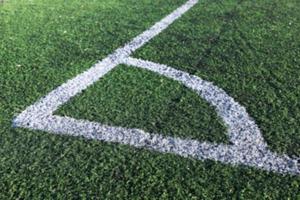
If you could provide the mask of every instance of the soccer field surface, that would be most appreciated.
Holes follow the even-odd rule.
[[[142,0],[137,2],[133,0],[64,1],[60,0],[52,1],[35,0],[31,1],[7,1],[0,4],[0,87],[1,91],[0,118],[1,127],[0,198],[62,198],[79,197],[83,198],[158,199],[221,199],[226,198],[257,199],[300,199],[299,159],[300,155],[300,107],[299,103],[300,89],[300,47],[299,2],[294,0],[282,1],[195,1],[174,0],[156,1]]]

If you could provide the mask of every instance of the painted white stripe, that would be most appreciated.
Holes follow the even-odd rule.
[[[49,115],[53,113],[61,105],[65,103],[72,97],[81,92],[100,78],[106,74],[119,64],[127,57],[154,37],[156,36],[164,30],[177,19],[180,17],[191,8],[199,1],[197,0],[189,0],[183,5],[164,18],[149,29],[133,39],[133,40],[124,46],[118,49],[112,54],[89,69],[81,74],[63,84],[51,92],[45,97],[41,99],[33,105],[29,107],[22,113],[18,117],[18,119],[33,118],[37,118],[43,115]]]
[[[257,146],[261,148],[265,148],[266,146],[263,138],[260,133],[259,129],[255,123],[249,116],[244,107],[235,102],[233,98],[228,95],[225,91],[221,89],[209,82],[203,80],[198,77],[176,69],[164,65],[129,57],[124,61],[125,64],[134,66],[152,71],[160,74],[164,76],[175,80],[181,83],[187,87],[193,90],[203,98],[214,106],[217,110],[219,115],[223,120],[228,127],[230,140],[234,145],[247,146]]]
[[[134,39],[123,47],[118,49],[112,54],[85,72],[68,81],[28,108],[15,118],[13,122],[14,126],[46,131],[57,134],[65,134],[75,136],[82,136],[88,139],[92,139],[131,145],[135,147],[142,147],[162,152],[172,153],[183,156],[190,156],[200,160],[207,159],[211,159],[225,163],[229,163],[234,165],[241,164],[281,173],[300,174],[296,159],[292,159],[285,155],[281,156],[269,151],[257,126],[254,121],[250,118],[245,109],[236,102],[221,89],[208,82],[184,72],[172,68],[167,66],[129,57],[133,52],[142,46],[165,29],[172,23],[196,4],[198,0],[190,0],[169,15]],[[167,77],[178,81],[194,91],[203,98],[214,106],[220,116],[228,127],[228,134],[233,145],[223,145],[173,137],[166,137],[159,134],[150,134],[138,129],[131,129],[120,127],[107,126],[99,123],[82,120],[78,120],[67,117],[54,116],[53,113],[60,106],[68,101],[72,97],[81,93],[82,91],[105,75],[116,66],[122,63],[153,71]]]
[[[196,140],[185,139],[174,137],[168,137],[158,134],[151,134],[139,129],[130,129],[122,127],[109,126],[100,124],[100,123],[83,120],[79,120],[67,117],[63,117],[50,115],[51,116],[46,116],[33,121],[28,124],[17,124],[24,128],[29,128],[35,130],[41,130],[57,134],[76,136],[81,136],[88,139],[98,140],[108,142],[113,142],[132,146],[138,148],[144,148],[165,153],[171,153],[185,157],[192,157],[201,160],[210,159],[224,163],[235,165],[241,164],[279,173],[287,173],[296,175],[300,174],[297,164],[297,160],[294,160],[286,156],[279,156],[266,149],[260,149],[255,146],[250,148],[236,145],[227,145],[204,142],[200,142]]]

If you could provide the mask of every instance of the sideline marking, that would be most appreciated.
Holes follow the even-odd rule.
[[[86,71],[69,80],[32,105],[27,108],[13,120],[13,126],[45,131],[57,134],[63,134],[75,136],[82,136],[86,138],[111,142],[126,144],[140,148],[141,147],[161,152],[172,153],[187,157],[193,157],[200,160],[209,159],[235,165],[240,164],[251,166],[274,172],[294,174],[300,174],[298,166],[297,159],[293,159],[285,155],[278,155],[268,150],[267,145],[264,141],[259,129],[253,120],[248,115],[245,108],[236,102],[221,89],[209,82],[205,81],[200,78],[164,65],[138,59],[131,58],[130,55],[164,30],[172,23],[179,18],[196,4],[199,0],[189,0],[184,4],[150,28],[119,49]],[[120,64],[125,64],[149,70],[177,81],[191,89],[215,107],[218,114],[224,121],[228,128],[228,133],[232,145],[227,145],[203,142],[175,137],[168,137],[157,134],[151,134],[139,129],[130,129],[122,127],[109,126],[99,123],[58,116],[53,115],[54,111],[67,102],[74,96],[79,94],[114,68]]]

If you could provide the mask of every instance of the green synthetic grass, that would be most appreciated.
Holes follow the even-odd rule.
[[[140,33],[184,2],[171,0],[101,0],[87,1],[79,0],[69,1],[59,0],[51,1],[34,0],[30,1],[8,1],[0,7],[0,185],[0,199],[58,199],[79,198],[120,199],[193,199],[300,199],[300,178],[276,174],[241,166],[237,167],[209,161],[200,161],[167,154],[163,154],[121,145],[64,136],[58,136],[42,132],[11,128],[11,121],[15,115],[70,78],[85,70]],[[291,155],[299,155],[299,105],[297,101],[299,94],[299,33],[299,4],[296,0],[280,1],[260,1],[255,3],[228,0],[226,1],[203,1],[167,30],[156,38],[149,45],[137,52],[136,56],[178,67],[212,81],[225,90],[247,108],[249,113],[259,125],[271,148],[279,152],[287,152]],[[188,137],[219,142],[227,142],[223,126],[210,106],[190,91],[174,82],[143,70],[120,66],[82,94],[63,106],[59,113],[80,118],[85,118],[112,124],[133,126],[164,134],[172,134],[183,137],[186,129]]]
[[[160,133],[165,135],[202,140],[221,143],[227,143],[226,128],[222,125],[222,121],[217,116],[216,112],[210,107],[208,103],[198,97],[199,96],[178,83],[147,71],[135,68],[130,68],[127,66],[119,66],[118,68],[102,78],[99,82],[95,84],[89,89],[66,104],[62,108],[56,112],[58,115],[71,116],[80,119],[87,119],[93,121],[97,121],[106,124],[131,128],[139,128],[152,133]]]

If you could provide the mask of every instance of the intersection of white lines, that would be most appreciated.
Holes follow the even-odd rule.
[[[279,173],[300,174],[300,170],[298,164],[298,159],[291,158],[286,155],[279,155],[269,150],[258,127],[254,121],[248,114],[245,108],[231,98],[225,91],[210,83],[198,77],[165,65],[155,63],[130,57],[130,55],[164,30],[171,24],[199,2],[197,0],[189,0],[183,5],[125,45],[86,71],[69,80],[26,109],[13,120],[13,126],[45,131],[56,134],[63,134],[75,136],[82,136],[86,138],[98,140],[125,144],[140,148],[145,148],[166,153],[173,153],[182,156],[195,158],[200,160],[209,159],[235,165],[241,164]],[[72,118],[53,115],[54,111],[87,88],[120,64],[123,64],[148,70],[179,82],[196,93],[211,104],[227,126],[227,133],[232,144],[230,145],[218,144],[174,137],[163,136],[159,134],[151,134],[139,129],[131,129],[123,127],[108,126],[100,123],[83,120],[77,120]]]

